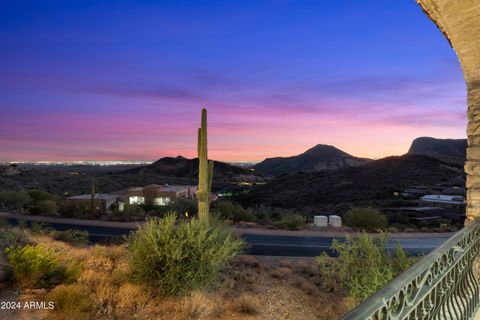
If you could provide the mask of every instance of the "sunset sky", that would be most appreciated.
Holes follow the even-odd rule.
[[[151,160],[166,156],[196,156],[196,134],[202,106],[209,109],[209,146],[211,158],[227,161],[257,161],[268,157],[298,154],[319,143],[333,145],[353,155],[374,158],[405,153],[414,137],[464,138],[466,122],[465,86],[456,56],[442,35],[413,0],[331,1],[272,0],[236,1],[35,1],[1,0],[0,5],[0,161],[30,160]]]

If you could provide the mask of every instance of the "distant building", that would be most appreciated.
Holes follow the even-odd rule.
[[[403,207],[383,208],[381,212],[388,213],[400,214],[406,217],[410,220],[413,221],[429,220],[448,219],[454,221],[461,222],[465,220],[465,211],[461,212],[441,207],[431,207],[433,206],[423,207],[424,206],[418,207]]]
[[[421,196],[419,205],[422,206],[439,207],[453,210],[459,212],[464,212],[466,207],[466,203],[463,196],[453,195],[426,195],[422,197]]]
[[[464,187],[452,186],[411,186],[402,192],[401,195],[403,198],[410,199],[418,199],[423,196],[435,194],[436,195],[446,195],[463,196],[466,194],[466,190]]]
[[[420,197],[425,195],[430,192],[430,188],[427,186],[412,186],[407,189],[401,194],[403,198],[416,199],[417,199]]]
[[[179,198],[193,199],[196,196],[197,186],[185,185],[159,185],[153,184],[143,187],[134,187],[124,190],[107,194],[102,194],[98,193],[94,195],[94,203],[96,211],[105,213],[111,211],[116,206],[121,213],[124,210],[125,204],[133,205],[150,204],[164,206],[169,204]],[[91,194],[85,194],[66,198],[67,202],[78,204],[86,209],[91,207]]]
[[[191,199],[196,196],[197,186],[187,185],[159,185],[153,184],[143,187],[135,187],[122,191],[116,193],[120,199],[127,203],[132,205],[137,204],[144,204],[148,203],[163,206],[168,204],[178,198],[184,198]]]
[[[112,205],[118,202],[118,198],[116,195],[96,193],[94,196],[94,204],[96,212],[105,212],[109,211]],[[68,203],[76,204],[88,210],[91,205],[91,195],[87,194],[85,195],[80,195],[69,197],[65,199]]]

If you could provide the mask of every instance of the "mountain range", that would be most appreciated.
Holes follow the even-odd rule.
[[[245,205],[251,206],[260,204],[269,206],[289,208],[320,207],[327,204],[344,204],[349,202],[385,199],[390,198],[394,191],[402,191],[411,186],[418,185],[425,185],[465,186],[465,176],[462,165],[447,163],[439,159],[424,155],[413,155],[407,154],[402,156],[394,156],[372,161],[361,166],[349,167],[337,170],[326,170],[315,172],[303,172],[280,176],[267,184],[254,187],[249,193],[239,195],[236,199]]]
[[[331,145],[319,144],[301,154],[288,157],[280,157],[268,158],[257,164],[252,167],[257,173],[278,177],[285,174],[290,174],[316,172],[327,170],[337,170],[350,167],[360,166],[371,162],[374,160],[353,156]],[[429,137],[420,137],[414,139],[406,155],[423,155],[438,159],[446,163],[461,165],[465,162],[466,156],[467,139],[440,139]]]
[[[423,137],[414,140],[406,155],[373,160],[356,157],[329,145],[318,145],[297,156],[265,159],[250,169],[236,166],[215,160],[213,187],[214,191],[238,189],[241,182],[261,182],[266,184],[252,187],[238,199],[246,205],[264,204],[273,206],[294,207],[316,206],[327,203],[335,203],[382,198],[391,190],[402,190],[412,185],[435,185],[439,184],[465,186],[465,175],[462,167],[465,159],[466,140],[454,139],[438,139]],[[0,190],[20,190],[37,188],[60,195],[68,194],[89,193],[91,179],[95,178],[100,192],[110,192],[133,186],[168,183],[173,184],[196,184],[198,173],[198,159],[188,159],[180,156],[162,158],[149,165],[110,166],[42,166],[26,167],[19,164],[18,169],[0,171]]]
[[[292,174],[302,172],[315,172],[325,170],[336,170],[348,167],[359,166],[367,163],[373,160],[355,157],[333,146],[327,145],[319,144],[299,155],[288,157],[282,157],[268,158],[254,166],[253,169],[257,172],[267,175],[278,176],[285,174]]]

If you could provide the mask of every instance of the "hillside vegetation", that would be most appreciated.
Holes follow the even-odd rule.
[[[248,193],[239,195],[235,198],[245,205],[262,205],[286,208],[300,208],[318,206],[335,203],[353,203],[360,201],[391,198],[394,191],[402,191],[413,185],[435,185],[439,184],[463,186],[465,182],[465,176],[462,166],[453,164],[448,164],[438,159],[426,156],[416,155],[405,155],[385,158],[357,167],[352,167],[334,171],[324,171],[309,173],[299,173],[280,177],[265,185],[255,187]]]

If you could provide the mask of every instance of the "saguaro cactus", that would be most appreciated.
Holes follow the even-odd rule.
[[[207,134],[207,110],[202,108],[201,126],[198,130],[198,143],[197,147],[198,151],[199,167],[199,177],[197,194],[198,204],[198,215],[201,220],[208,221],[209,217],[210,203],[210,196],[213,174],[213,161],[208,161]]]

